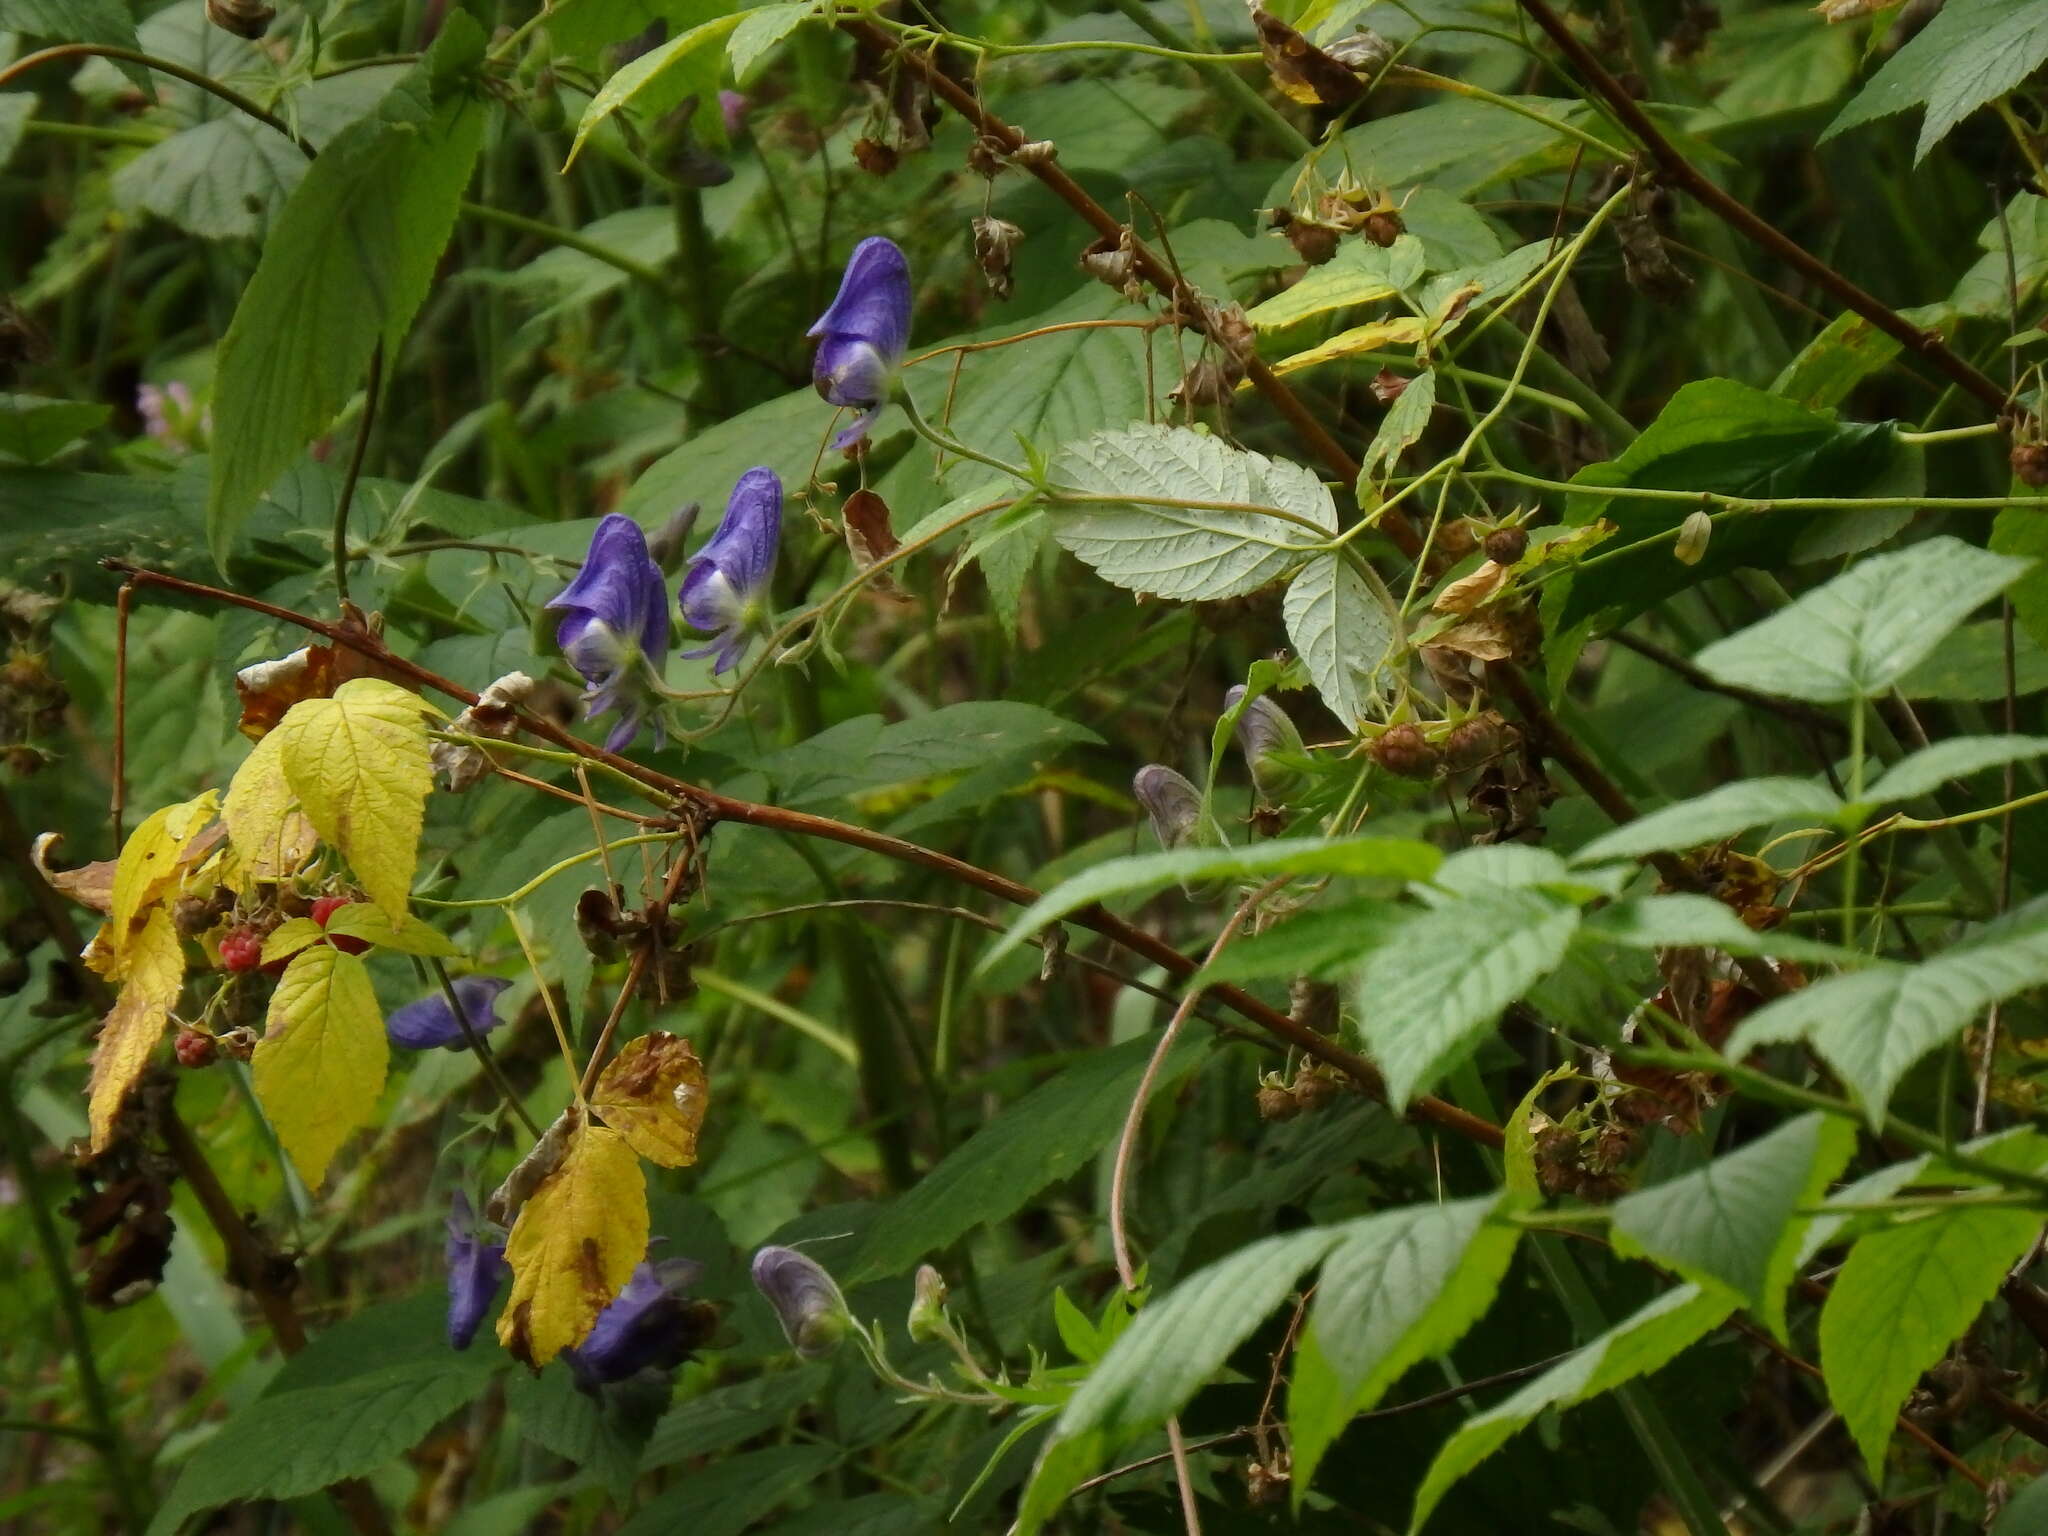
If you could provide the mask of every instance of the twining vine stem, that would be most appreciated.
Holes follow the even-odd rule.
[[[637,782],[662,801],[700,814],[706,824],[725,821],[842,843],[939,873],[1013,905],[1030,906],[1041,894],[1033,888],[947,854],[883,832],[792,809],[737,799],[687,782],[582,741],[551,722],[521,710],[517,722],[526,732]],[[471,706],[479,701],[477,693],[389,650],[378,637],[354,627],[330,622],[241,594],[110,558],[102,565],[141,586],[155,586],[204,600],[248,609],[296,626],[371,659],[399,676]],[[1384,1099],[1384,1079],[1368,1060],[1234,986],[1216,985],[1206,994],[1290,1045],[1342,1071],[1370,1095]],[[1092,904],[1063,919],[1097,932],[1185,980],[1200,969],[1199,963],[1159,938]],[[1407,1107],[1410,1115],[1490,1148],[1502,1145],[1502,1129],[1486,1120],[1432,1096],[1420,1096]]]

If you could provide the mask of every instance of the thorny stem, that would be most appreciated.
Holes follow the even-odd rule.
[[[960,859],[889,834],[789,808],[741,800],[683,781],[574,737],[552,722],[521,710],[516,717],[521,729],[589,761],[616,769],[663,803],[693,808],[708,826],[723,820],[837,842],[932,871],[1015,905],[1030,906],[1041,895],[1035,889]],[[104,566],[145,586],[158,586],[194,597],[264,613],[380,662],[396,675],[469,705],[479,702],[475,692],[391,651],[378,637],[241,594],[110,559]],[[1373,1097],[1384,1099],[1384,1079],[1369,1061],[1236,987],[1219,984],[1207,994],[1287,1044],[1337,1068]],[[1163,940],[1116,917],[1096,904],[1062,918],[1106,937],[1182,979],[1195,974],[1200,964]],[[1499,1147],[1503,1138],[1499,1126],[1432,1096],[1420,1096],[1409,1105],[1409,1114],[1485,1146]]]
[[[675,901],[695,863],[688,850],[675,859],[665,880],[657,916],[653,914],[634,953],[616,999],[593,1046],[578,1089],[578,1100],[587,1099],[607,1058],[614,1035],[627,1007],[634,996],[663,937],[663,917]]]
[[[134,50],[95,43],[67,43],[33,53],[0,70],[0,91],[36,67],[69,58],[100,57],[136,64],[173,77],[207,93],[281,133],[311,159],[316,151],[284,121],[247,97],[203,73],[166,59]]]

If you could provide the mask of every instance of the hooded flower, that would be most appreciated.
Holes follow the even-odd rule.
[[[448,1335],[450,1346],[459,1351],[468,1348],[486,1314],[507,1271],[502,1243],[487,1242],[476,1234],[475,1216],[465,1193],[456,1190],[447,1224],[446,1256],[449,1294]]]
[[[1234,735],[1261,796],[1274,803],[1283,803],[1291,791],[1300,785],[1300,771],[1274,754],[1301,756],[1307,753],[1300,734],[1289,716],[1267,697],[1260,696],[1247,705],[1237,719]],[[1242,684],[1231,688],[1225,695],[1225,711],[1236,708],[1246,691]]]
[[[411,1049],[424,1050],[439,1047],[462,1050],[466,1045],[464,1034],[445,997],[438,990],[391,1012],[386,1021],[386,1032],[391,1043]],[[509,979],[485,976],[466,976],[453,982],[452,989],[472,1030],[479,1038],[500,1025],[495,1010],[498,996],[513,984]]]
[[[701,1265],[684,1257],[658,1261],[646,1260],[637,1266],[622,1291],[600,1314],[582,1345],[563,1351],[578,1382],[589,1389],[626,1379],[647,1368],[668,1371],[679,1365],[704,1334],[699,1304],[689,1302],[684,1292],[701,1274]]]
[[[616,512],[600,520],[585,563],[568,588],[544,606],[565,613],[556,631],[559,648],[586,682],[585,713],[590,718],[616,709],[622,716],[606,741],[607,750],[618,752],[631,742],[645,713],[647,694],[640,664],[644,661],[658,671],[664,664],[669,643],[669,608],[664,580],[637,522]]]
[[[864,438],[887,398],[890,383],[908,345],[911,317],[911,294],[907,262],[901,250],[885,237],[869,237],[856,246],[848,261],[840,289],[832,305],[807,334],[821,340],[814,358],[813,379],[820,396],[834,405],[860,407],[860,415],[834,439],[834,449],[843,449]]]
[[[691,628],[714,635],[710,644],[680,653],[687,659],[715,654],[714,675],[736,666],[748,643],[750,625],[764,599],[775,562],[781,527],[783,489],[779,478],[769,469],[758,467],[743,473],[733,490],[725,514],[717,529],[686,566],[680,590],[682,615]]]
[[[1210,835],[1203,809],[1201,791],[1183,775],[1164,765],[1155,763],[1142,766],[1133,779],[1133,793],[1147,814],[1161,847],[1169,850],[1192,844],[1197,845],[1212,843],[1219,840]]]
[[[820,1264],[793,1248],[771,1246],[760,1249],[752,1261],[750,1277],[774,1310],[790,1344],[803,1359],[822,1359],[836,1349],[851,1319],[841,1292],[829,1273]]]

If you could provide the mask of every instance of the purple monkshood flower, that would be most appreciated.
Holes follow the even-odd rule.
[[[783,489],[779,478],[769,469],[757,467],[742,475],[733,490],[724,517],[710,539],[693,556],[686,567],[680,589],[681,612],[688,626],[714,636],[710,644],[680,653],[686,660],[715,654],[714,675],[734,667],[747,647],[752,623],[760,613],[775,564],[781,524]]]
[[[451,1213],[447,1221],[446,1259],[449,1297],[448,1337],[451,1347],[458,1351],[468,1349],[508,1270],[503,1242],[489,1242],[477,1235],[474,1213],[465,1193],[458,1189],[453,1196]]]
[[[607,750],[618,752],[633,740],[648,706],[643,662],[658,672],[665,663],[670,633],[670,611],[663,574],[650,554],[644,532],[631,518],[615,513],[603,517],[595,531],[585,563],[568,588],[544,606],[564,613],[556,632],[560,650],[586,682],[585,715],[591,718],[616,709],[622,716],[606,741]],[[659,746],[663,731],[656,720],[656,741]]]
[[[745,120],[745,115],[751,105],[749,98],[738,91],[723,89],[716,95],[724,127],[729,137],[737,137]]]
[[[437,990],[392,1012],[386,1020],[387,1037],[394,1044],[417,1051],[441,1047],[459,1050],[467,1046],[462,1030],[445,997]],[[466,976],[452,982],[452,989],[472,1030],[479,1038],[500,1025],[495,1009],[498,996],[513,984],[509,979],[485,976]]]
[[[912,302],[907,261],[899,247],[885,237],[869,237],[856,246],[848,261],[839,291],[831,306],[806,335],[820,339],[813,366],[814,385],[821,396],[831,404],[861,408],[859,416],[834,439],[833,447],[841,450],[864,438],[887,400],[890,383],[908,345]]]
[[[686,1288],[698,1278],[702,1266],[684,1257],[657,1261],[649,1259],[639,1264],[618,1296],[600,1313],[584,1343],[563,1352],[579,1384],[590,1389],[629,1378],[644,1369],[672,1370],[700,1340],[701,1326],[686,1298]]]
[[[751,1264],[751,1276],[755,1285],[774,1310],[789,1343],[801,1358],[818,1359],[833,1353],[852,1320],[843,1296],[830,1274],[814,1260],[792,1248],[771,1246],[758,1250]]]

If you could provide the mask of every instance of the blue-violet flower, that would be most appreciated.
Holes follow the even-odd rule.
[[[393,1011],[385,1022],[390,1043],[411,1049],[424,1050],[440,1047],[462,1049],[467,1044],[463,1032],[445,997],[438,990]],[[508,978],[472,975],[455,980],[451,985],[471,1030],[480,1037],[499,1026],[496,1010],[497,998],[513,984]]]
[[[591,718],[616,709],[621,717],[605,743],[615,753],[631,742],[647,709],[648,691],[643,662],[658,672],[664,664],[669,643],[669,604],[662,572],[650,554],[644,533],[633,519],[614,513],[603,518],[595,531],[585,563],[568,588],[544,606],[564,613],[557,630],[559,649],[586,681],[585,714]],[[657,720],[657,746],[662,733]]]
[[[750,1277],[774,1310],[789,1343],[803,1359],[821,1359],[835,1351],[852,1319],[837,1284],[821,1265],[796,1249],[772,1246],[759,1249],[752,1262]]]
[[[860,415],[834,439],[833,448],[844,449],[864,438],[886,402],[891,381],[909,342],[912,298],[906,256],[891,240],[878,236],[862,240],[850,256],[837,297],[807,335],[821,339],[813,363],[814,385],[821,396],[833,405],[859,407]]]
[[[783,489],[779,478],[769,469],[758,467],[743,473],[733,490],[724,516],[715,532],[687,564],[679,592],[684,621],[694,629],[714,635],[710,644],[680,653],[687,659],[715,654],[714,675],[734,667],[746,649],[752,625],[761,611],[775,563],[781,528]]]
[[[701,1275],[701,1265],[685,1257],[657,1261],[649,1259],[638,1265],[618,1296],[600,1313],[584,1343],[563,1352],[579,1384],[590,1389],[629,1378],[644,1369],[671,1370],[701,1341],[704,1330],[697,1305],[688,1301],[685,1289]]]
[[[451,1213],[447,1221],[446,1255],[449,1302],[447,1327],[450,1346],[458,1351],[468,1349],[508,1270],[503,1243],[487,1241],[477,1235],[474,1212],[465,1193],[458,1189],[453,1196]]]

